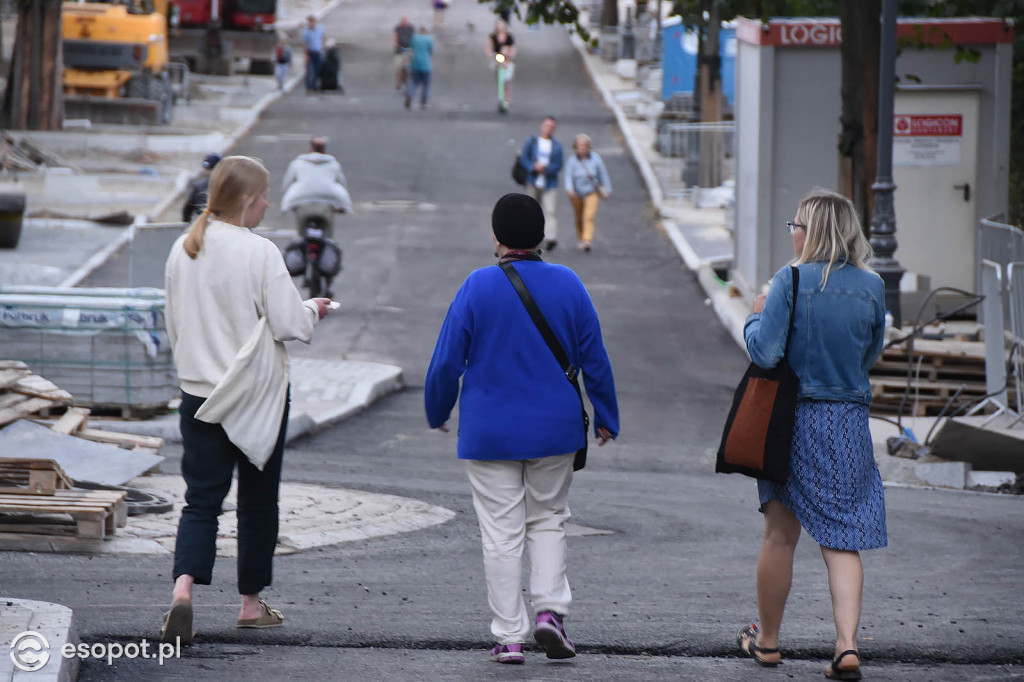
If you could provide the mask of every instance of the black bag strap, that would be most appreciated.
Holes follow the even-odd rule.
[[[798,267],[790,265],[790,269],[792,277],[792,307],[787,334],[785,353],[788,356],[789,345],[793,330],[795,317],[797,308],[799,281],[800,276]]]
[[[498,264],[512,284],[533,322],[559,364],[566,377],[574,387],[582,399],[578,378],[578,369],[571,365],[564,349],[547,322],[521,277],[509,261]]]
[[[590,419],[584,403],[579,381],[579,370],[570,364],[564,349],[547,322],[521,277],[511,263],[507,261],[499,264],[513,286],[536,327],[559,364],[564,374],[574,389],[580,401],[584,434],[584,447],[575,453],[573,465],[573,471],[584,469],[588,446]]]

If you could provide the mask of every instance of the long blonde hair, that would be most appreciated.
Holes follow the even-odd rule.
[[[230,156],[221,160],[214,169],[210,177],[207,206],[190,227],[183,245],[185,251],[191,259],[196,259],[202,249],[206,230],[211,216],[215,219],[240,215],[246,211],[251,203],[261,195],[268,185],[269,173],[259,160],[244,156]]]
[[[849,263],[859,268],[869,270],[867,263],[873,255],[873,250],[863,233],[855,207],[849,199],[832,191],[815,188],[799,203],[795,221],[804,227],[806,236],[803,249],[795,264],[818,262],[826,263],[821,282],[821,289],[825,287],[832,268],[838,262],[842,264]]]

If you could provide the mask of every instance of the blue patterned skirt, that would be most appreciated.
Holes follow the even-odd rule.
[[[867,405],[854,402],[799,400],[797,406],[789,476],[785,486],[762,480],[757,481],[761,508],[770,500],[778,500],[795,514],[801,525],[816,542],[825,547],[840,550],[864,550],[885,547],[887,543],[884,496],[881,478],[874,457]]]

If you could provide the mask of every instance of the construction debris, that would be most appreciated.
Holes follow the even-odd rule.
[[[0,360],[0,452],[10,456],[0,458],[0,549],[88,551],[126,524],[128,510],[125,491],[118,490],[74,489],[75,482],[117,485],[154,470],[164,459],[159,453],[163,444],[162,439],[88,428],[89,409],[71,406],[58,418],[42,419],[39,414],[62,408],[73,401],[72,396],[49,381],[31,372],[23,362]]]
[[[0,428],[18,420],[28,417],[39,412],[71,403],[73,399],[70,393],[64,391],[54,384],[32,373],[24,363],[17,361],[0,361]]]
[[[164,459],[145,448],[128,450],[113,444],[95,442],[91,440],[57,432],[47,426],[26,421],[21,421],[0,430],[0,451],[28,459],[51,459],[57,461],[73,480],[80,480],[113,485],[119,485],[156,468]]]
[[[907,344],[902,344],[887,348],[870,372],[872,391],[872,411],[878,413],[895,413],[903,406],[904,416],[935,416],[945,410],[948,415],[987,394],[984,342],[947,340],[917,340],[913,342],[913,357],[908,356]],[[1010,394],[1014,394],[1014,385],[1012,378],[1008,387]],[[908,365],[911,379],[908,383]]]
[[[16,138],[0,130],[0,171],[7,172],[36,172],[48,167],[73,168],[71,164],[26,138]]]

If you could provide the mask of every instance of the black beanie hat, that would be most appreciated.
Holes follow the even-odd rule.
[[[537,246],[543,241],[545,220],[542,208],[536,200],[528,195],[517,193],[509,193],[500,198],[497,202],[492,213],[492,229],[499,243],[514,249],[531,249]]]

